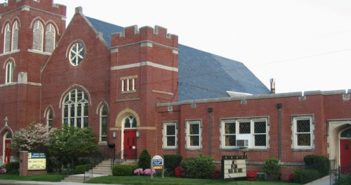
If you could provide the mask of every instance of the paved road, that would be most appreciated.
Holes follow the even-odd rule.
[[[106,185],[104,184],[92,184],[82,183],[66,182],[43,182],[27,181],[22,181],[6,180],[0,180],[0,185]]]

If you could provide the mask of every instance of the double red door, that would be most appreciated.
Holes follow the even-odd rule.
[[[351,174],[351,139],[341,139],[340,142],[340,155],[341,171],[342,173],[346,173]]]
[[[9,139],[5,139],[5,153],[4,164],[6,164],[10,162],[11,154],[11,140]]]
[[[137,151],[136,134],[136,130],[134,129],[130,130],[124,130],[124,159],[136,159],[137,157]]]

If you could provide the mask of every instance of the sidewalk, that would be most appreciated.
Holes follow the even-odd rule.
[[[105,184],[92,184],[84,183],[67,182],[47,182],[29,181],[25,181],[7,180],[0,180],[0,185],[107,185]],[[119,184],[114,184],[117,185],[121,185]]]
[[[330,176],[329,175],[322,178],[316,180],[312,182],[305,184],[306,185],[333,185],[334,183],[335,182],[330,183]]]

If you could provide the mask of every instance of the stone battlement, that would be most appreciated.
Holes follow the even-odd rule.
[[[172,47],[178,47],[178,36],[173,34],[167,33],[167,29],[160,26],[156,26],[153,28],[148,26],[142,27],[140,29],[135,25],[133,26],[125,27],[123,32],[120,33],[116,33],[112,35],[112,46],[126,45],[127,44],[144,41],[150,41],[158,43],[164,45]]]
[[[53,0],[9,0],[7,1],[9,2],[0,4],[0,14],[2,14],[7,11],[19,8],[28,7],[44,10],[52,13],[61,15],[65,16],[66,14],[66,6],[58,4],[53,3]]]

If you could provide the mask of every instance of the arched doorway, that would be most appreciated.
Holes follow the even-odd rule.
[[[11,156],[11,147],[12,137],[12,133],[8,131],[6,132],[5,133],[3,137],[3,164],[6,164],[10,162]]]
[[[136,136],[137,130],[136,131],[137,126],[137,122],[136,118],[132,115],[129,115],[123,119],[123,125],[122,129],[123,137],[123,144],[122,142],[124,159],[136,159],[137,157],[137,134]]]
[[[340,163],[341,173],[346,173],[351,174],[351,127],[345,129],[340,132]]]

